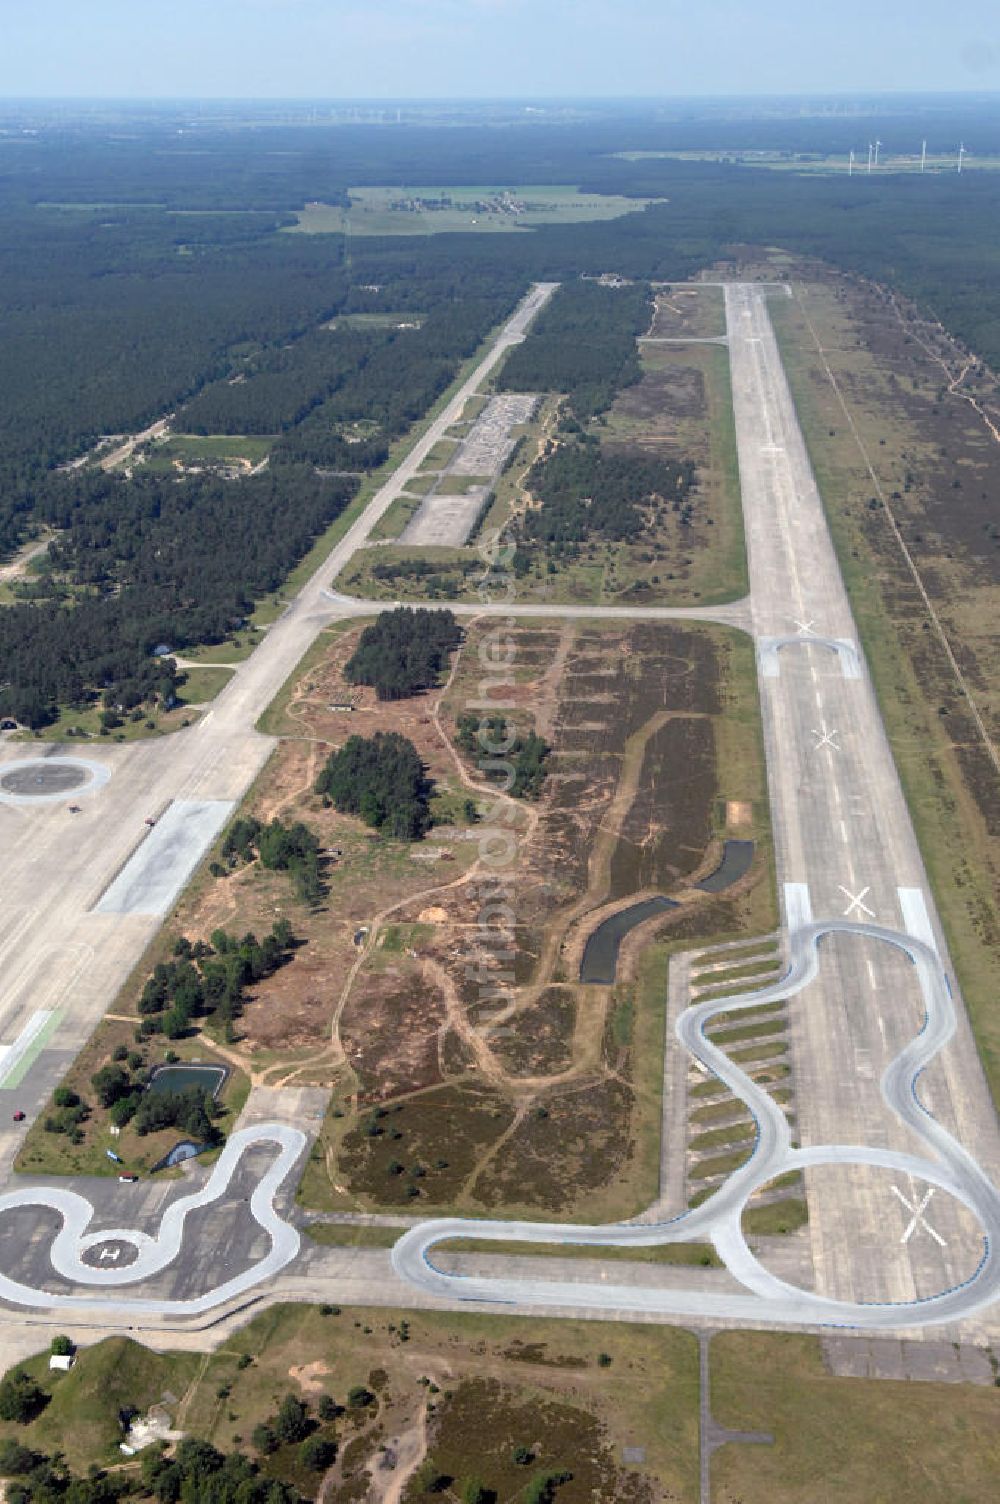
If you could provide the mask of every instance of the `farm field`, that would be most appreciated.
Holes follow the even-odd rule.
[[[657,200],[582,193],[568,184],[508,188],[482,185],[439,187],[355,187],[350,190],[351,208],[312,202],[299,211],[289,233],[320,234],[349,234],[353,236],[418,235],[461,232],[482,234],[518,232],[536,225],[608,220],[639,211]]]

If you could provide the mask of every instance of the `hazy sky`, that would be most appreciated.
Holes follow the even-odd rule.
[[[458,97],[629,95],[1000,89],[1000,0],[728,0],[0,0],[0,94],[57,96]]]

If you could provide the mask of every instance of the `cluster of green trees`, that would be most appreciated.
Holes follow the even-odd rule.
[[[457,719],[455,739],[460,748],[471,757],[476,757],[490,777],[497,762],[508,763],[514,772],[509,791],[514,797],[532,799],[540,797],[547,773],[546,763],[551,751],[551,745],[533,731],[525,735],[517,732],[503,715],[495,714],[482,718],[464,711]]]
[[[193,1087],[178,1091],[149,1092],[144,1078],[129,1073],[121,1063],[112,1062],[99,1069],[91,1079],[98,1100],[109,1112],[112,1122],[120,1128],[131,1121],[141,1136],[171,1126],[177,1126],[198,1142],[208,1145],[221,1141],[222,1135],[213,1120],[219,1110],[210,1094],[201,1088]]]
[[[82,1125],[90,1115],[90,1107],[72,1088],[62,1086],[55,1089],[53,1096],[54,1111],[47,1115],[43,1121],[43,1127],[47,1132],[67,1135],[73,1143],[79,1143],[83,1141]]]
[[[608,450],[593,435],[581,434],[554,447],[532,467],[527,484],[541,505],[525,513],[520,530],[522,540],[562,546],[579,544],[594,534],[609,540],[625,540],[643,533],[653,516],[671,510],[683,526],[692,520],[692,493],[696,477],[694,463]]]
[[[498,385],[505,390],[566,392],[577,421],[583,422],[607,408],[622,387],[639,381],[641,372],[635,337],[646,332],[651,324],[653,305],[649,287],[644,283],[615,289],[592,282],[576,282],[560,288],[538,318],[524,342],[513,349],[499,374]]]
[[[210,944],[181,937],[175,943],[173,959],[156,965],[139,998],[138,1010],[142,1018],[140,1031],[144,1036],[160,1032],[172,1039],[186,1035],[196,1017],[213,1016],[224,1024],[229,1035],[234,1020],[242,1013],[248,987],[270,975],[288,961],[297,943],[288,919],[279,919],[261,942],[251,931],[239,939],[218,928],[212,934]]]
[[[400,607],[394,610],[381,613],[376,622],[364,629],[353,654],[345,665],[344,676],[349,683],[374,686],[379,700],[390,701],[400,699],[436,685],[448,654],[462,641],[462,632],[450,610]]]
[[[47,1403],[48,1397],[34,1378],[23,1369],[13,1368],[0,1381],[0,1420],[25,1424],[35,1419]]]
[[[368,825],[395,839],[409,841],[419,840],[431,824],[429,803],[432,786],[426,775],[426,770],[412,742],[398,733],[377,733],[372,737],[351,736],[342,748],[330,755],[316,782],[316,792],[329,799],[340,812],[359,816]]]
[[[276,817],[266,825],[252,817],[238,817],[230,827],[223,842],[222,854],[230,866],[253,861],[257,856],[265,869],[289,872],[299,897],[311,906],[318,905],[325,891],[320,860],[320,842],[316,835],[302,822],[286,825]]]
[[[161,1504],[238,1504],[306,1504],[299,1492],[287,1483],[262,1477],[256,1464],[240,1452],[225,1454],[207,1442],[188,1438],[179,1443],[170,1458],[154,1450],[143,1453],[141,1474],[144,1491]]]
[[[295,1394],[287,1393],[274,1415],[254,1428],[251,1439],[256,1450],[263,1455],[271,1455],[284,1446],[297,1446],[299,1463],[313,1472],[321,1473],[331,1466],[337,1455],[337,1442],[328,1434],[320,1434],[320,1423],[331,1423],[344,1410],[330,1396],[322,1395],[317,1406],[318,1420],[314,1417],[308,1404]]]
[[[197,1144],[208,1147],[221,1142],[223,1135],[213,1118],[221,1111],[208,1092],[196,1086],[176,1091],[145,1092],[134,1114],[133,1125],[140,1136],[175,1126]]]

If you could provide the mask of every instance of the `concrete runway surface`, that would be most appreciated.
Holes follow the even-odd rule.
[[[406,1232],[389,1255],[370,1249],[352,1260],[351,1299],[485,1307],[808,1326],[825,1323],[884,1330],[962,1323],[997,1301],[1000,1144],[995,1113],[960,998],[771,328],[766,299],[782,291],[732,283],[724,291],[751,584],[750,600],[708,610],[463,605],[462,614],[712,620],[753,632],[756,643],[776,859],[791,961],[787,977],[766,989],[685,1010],[676,1042],[748,1104],[759,1127],[755,1153],[704,1205],[665,1224],[635,1222],[604,1227],[436,1218]],[[378,609],[329,588],[337,574],[495,363],[553,289],[536,288],[475,372],[197,726],[177,736],[128,748],[87,749],[111,775],[73,817],[59,803],[0,805],[0,841],[9,858],[0,923],[0,1041],[34,1027],[40,1009],[59,1023],[22,1083],[26,1106],[40,1106],[160,923],[157,915],[99,913],[101,896],[141,850],[143,816],[177,801],[236,801],[274,746],[253,725],[317,633],[330,619]],[[730,1274],[723,1290],[692,1271],[686,1286],[673,1269],[661,1288],[639,1279],[545,1278],[564,1267],[554,1260],[508,1260],[508,1274],[456,1275],[432,1264],[433,1248],[449,1237],[620,1246],[712,1239]],[[711,1016],[789,998],[798,1120],[794,1144],[785,1114],[702,1031]],[[280,1147],[254,1215],[271,1236],[270,1254],[242,1276],[242,1291],[275,1275],[277,1257],[288,1266],[279,1282],[283,1298],[346,1298],[334,1272],[348,1266],[332,1249],[298,1262],[272,1198],[291,1165],[280,1124],[246,1128],[225,1164],[229,1176],[255,1144]],[[794,1168],[806,1173],[813,1289],[798,1288],[749,1253],[739,1216],[752,1190]],[[61,1269],[89,1287],[77,1298],[93,1309],[98,1286],[115,1284],[108,1311],[168,1316],[228,1300],[232,1284],[222,1283],[184,1302],[127,1291],[153,1269],[150,1237],[118,1228],[113,1235],[139,1246],[139,1258],[110,1277],[79,1258],[86,1250],[87,1204],[59,1203],[65,1226],[52,1247]],[[167,1208],[156,1247],[174,1251],[156,1269],[187,1263],[180,1199]],[[26,1187],[0,1199],[0,1210],[55,1206],[46,1189]],[[229,1182],[220,1159],[209,1200],[223,1201]],[[16,1138],[7,1128],[0,1165],[7,1178]],[[52,1308],[55,1296],[38,1288],[34,1304]]]

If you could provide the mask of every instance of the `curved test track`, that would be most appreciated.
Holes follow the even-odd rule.
[[[391,1250],[396,1272],[428,1293],[446,1298],[524,1306],[567,1306],[803,1324],[831,1324],[879,1328],[954,1321],[998,1299],[1000,1270],[995,1251],[1000,1239],[1000,1196],[970,1155],[921,1105],[916,1089],[920,1075],[954,1033],[956,1020],[951,994],[937,952],[917,938],[876,925],[832,919],[803,926],[791,935],[791,965],[785,978],[760,990],[688,1007],[677,1022],[677,1034],[689,1052],[746,1104],[757,1124],[757,1141],[751,1158],[705,1204],[667,1223],[601,1226],[439,1219],[408,1230]],[[717,1015],[792,998],[818,976],[820,939],[834,932],[877,940],[901,949],[915,966],[926,1009],[923,1027],[886,1069],[880,1086],[886,1103],[937,1157],[927,1160],[893,1150],[831,1144],[793,1149],[787,1118],[772,1098],[703,1033],[706,1024]],[[766,1271],[750,1251],[741,1229],[742,1211],[753,1192],[781,1174],[826,1164],[863,1164],[908,1173],[951,1194],[977,1218],[984,1230],[984,1256],[972,1277],[959,1287],[919,1301],[892,1305],[839,1301],[797,1288]],[[710,1239],[731,1274],[747,1287],[747,1295],[554,1281],[449,1275],[433,1265],[430,1253],[441,1242],[470,1236],[480,1240],[624,1248]]]
[[[198,1315],[279,1273],[299,1252],[299,1232],[279,1217],[272,1202],[276,1193],[307,1145],[306,1134],[286,1124],[265,1123],[233,1132],[202,1190],[170,1204],[164,1212],[157,1238],[132,1229],[108,1229],[87,1233],[94,1211],[89,1201],[74,1192],[53,1187],[32,1187],[0,1195],[0,1213],[17,1208],[43,1206],[62,1216],[62,1226],[52,1243],[50,1255],[54,1270],[66,1280],[95,1287],[94,1295],[73,1295],[39,1291],[0,1273],[0,1297],[13,1304],[62,1310],[99,1306],[157,1316]],[[193,1212],[222,1198],[244,1153],[255,1146],[274,1144],[280,1152],[255,1186],[248,1205],[254,1219],[272,1240],[268,1254],[242,1273],[191,1300],[98,1296],[96,1290],[135,1284],[167,1269],[181,1253],[186,1218]],[[131,1244],[139,1250],[137,1260],[123,1268],[95,1267],[84,1262],[83,1255],[89,1248],[115,1240]]]

